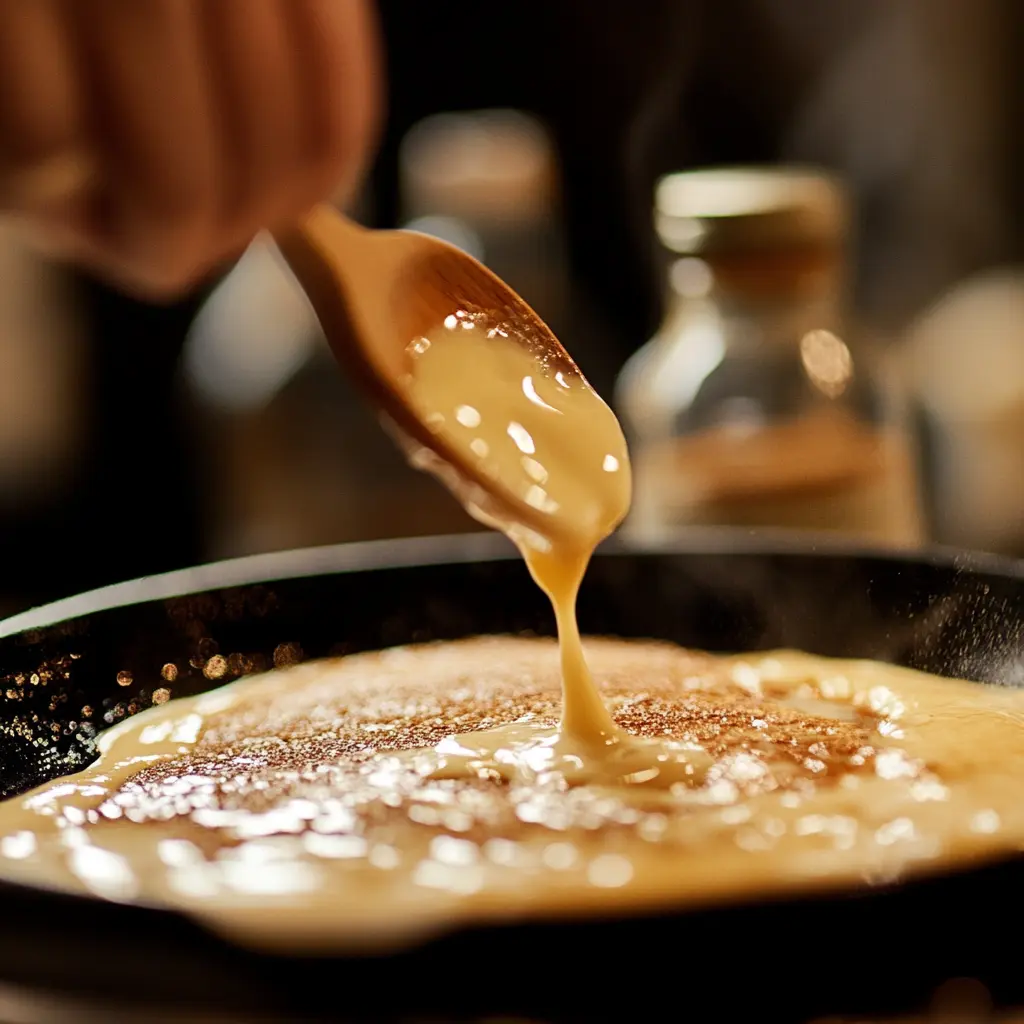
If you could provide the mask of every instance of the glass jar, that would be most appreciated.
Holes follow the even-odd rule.
[[[647,540],[681,525],[723,525],[832,531],[897,547],[922,543],[923,522],[906,408],[879,361],[852,343],[844,319],[843,300],[848,212],[845,192],[835,180],[814,170],[782,169],[713,169],[670,175],[658,184],[655,205],[656,230],[669,257],[666,315],[659,331],[625,366],[617,383],[616,404],[631,444],[634,467],[634,504],[626,530]]]

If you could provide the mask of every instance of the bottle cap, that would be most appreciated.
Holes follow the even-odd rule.
[[[534,118],[515,110],[484,110],[471,112],[438,114],[423,120],[411,129],[403,142],[400,155],[404,216],[410,218],[438,215],[459,218],[473,225],[502,226],[549,216],[555,191],[556,169],[553,147],[545,128]]]
[[[796,167],[771,168],[713,168],[671,174],[658,181],[655,198],[655,227],[663,245],[674,253],[712,258],[766,249],[821,249],[839,247],[844,243],[849,221],[848,199],[840,181],[822,171]]]

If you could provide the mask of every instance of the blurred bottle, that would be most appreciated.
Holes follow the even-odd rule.
[[[655,205],[656,229],[669,258],[666,316],[656,336],[625,365],[615,395],[633,450],[636,494],[628,528],[634,536],[650,539],[679,525],[725,525],[834,531],[876,542],[911,546],[923,541],[923,524],[905,407],[880,365],[850,342],[843,309],[848,212],[844,191],[833,179],[813,171],[785,169],[714,169],[668,176],[658,184]]]
[[[991,270],[959,283],[913,324],[905,339],[902,356],[909,385],[924,410],[931,440],[935,533],[942,543],[1019,556],[1024,555],[1024,270],[1010,267]]]

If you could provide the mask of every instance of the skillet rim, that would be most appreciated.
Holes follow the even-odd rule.
[[[520,555],[506,538],[489,530],[466,533],[353,542],[293,549],[222,560],[111,584],[32,608],[0,620],[0,640],[110,610],[235,587],[352,572],[516,559]],[[982,572],[1024,582],[1024,559],[941,545],[928,545],[916,548],[869,544],[827,533],[780,530],[750,530],[726,527],[693,527],[676,530],[656,540],[639,542],[617,534],[599,546],[597,555],[747,555],[813,557],[819,555],[943,567],[958,573]]]

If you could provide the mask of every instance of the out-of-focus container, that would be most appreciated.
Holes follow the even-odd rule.
[[[924,411],[930,429],[934,517],[936,538],[946,544],[1024,556],[1024,269],[1000,267],[958,284],[918,319],[905,336],[902,358],[907,381]]]
[[[880,357],[852,343],[844,312],[848,210],[844,189],[833,179],[812,169],[710,169],[671,175],[659,182],[655,202],[656,229],[669,260],[666,314],[659,332],[624,366],[615,398],[631,443],[635,477],[634,507],[626,528],[647,540],[680,525],[703,524],[823,530],[900,546],[919,545],[924,534],[917,475],[905,405]]]

